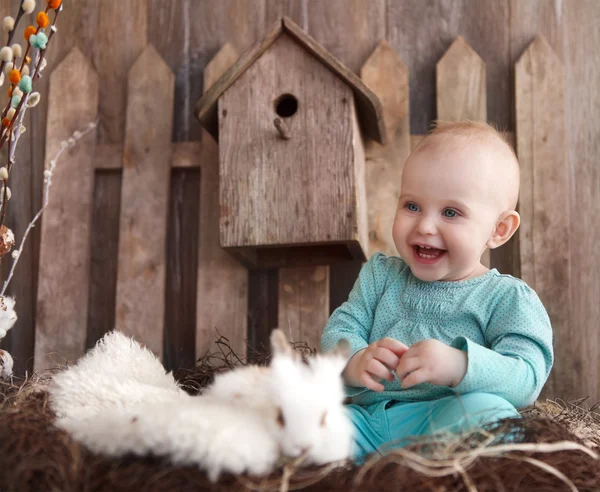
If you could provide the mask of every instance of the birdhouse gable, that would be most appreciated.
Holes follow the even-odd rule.
[[[286,34],[309,53],[325,67],[338,77],[351,89],[355,100],[359,124],[364,135],[381,143],[385,143],[387,139],[381,103],[375,94],[363,83],[359,77],[346,67],[288,17],[283,17],[268,33],[265,37],[245,52],[205,94],[198,102],[196,108],[196,114],[202,125],[219,141],[217,106],[219,98],[264,54],[281,35]]]

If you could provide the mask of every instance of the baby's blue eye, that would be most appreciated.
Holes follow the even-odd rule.
[[[407,203],[406,206],[407,209],[412,212],[418,212],[419,208],[416,204],[412,203]]]
[[[443,212],[444,217],[451,218],[453,218],[457,216],[457,214],[456,210],[452,209],[448,208],[450,209],[445,209]]]

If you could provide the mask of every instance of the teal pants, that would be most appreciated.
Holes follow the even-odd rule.
[[[363,461],[366,456],[374,452],[387,450],[408,445],[415,437],[444,432],[458,433],[506,418],[519,418],[519,413],[508,401],[496,395],[485,393],[469,393],[461,395],[454,395],[431,401],[409,402],[401,402],[390,400],[379,402],[366,407],[352,404],[346,406],[355,429],[353,459],[357,462]]]

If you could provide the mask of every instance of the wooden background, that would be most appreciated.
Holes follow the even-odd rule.
[[[487,65],[487,119],[510,132],[515,131],[514,65],[537,34],[543,35],[563,65],[565,78],[567,170],[570,244],[550,241],[547,255],[558,255],[570,263],[569,276],[557,276],[556,293],[565,292],[571,304],[559,338],[561,355],[546,394],[563,398],[590,396],[595,401],[600,390],[599,346],[600,340],[600,254],[600,167],[596,162],[600,147],[600,57],[596,51],[600,40],[600,3],[595,0],[102,0],[64,0],[65,7],[48,53],[49,65],[38,86],[43,101],[26,115],[27,132],[19,144],[15,169],[11,177],[12,198],[7,222],[19,239],[41,202],[46,140],[48,79],[53,68],[76,46],[97,72],[99,84],[99,130],[96,143],[102,150],[125,144],[128,72],[150,42],[175,75],[174,113],[163,118],[173,118],[173,142],[195,142],[203,133],[192,112],[203,91],[207,65],[227,41],[239,54],[260,37],[281,15],[288,15],[357,74],[380,40],[386,40],[408,68],[410,91],[410,133],[424,133],[437,113],[435,91],[435,66],[457,36],[461,35]],[[163,348],[166,367],[192,367],[197,356],[195,334],[198,290],[203,289],[223,297],[223,304],[214,309],[245,309],[247,292],[248,342],[259,347],[271,329],[292,321],[276,309],[282,298],[291,305],[307,280],[292,269],[249,272],[242,275],[240,292],[223,291],[217,277],[198,284],[196,270],[204,260],[198,253],[200,243],[214,241],[200,230],[210,210],[211,171],[201,168],[172,168],[170,183]],[[122,171],[108,161],[105,169],[95,171],[90,282],[86,342],[88,347],[115,325],[115,307]],[[17,295],[18,322],[1,344],[13,354],[17,376],[33,369],[40,234],[38,226],[25,249],[8,293]],[[350,263],[331,266],[329,275],[317,268],[309,282],[329,285],[329,299],[314,298],[315,310],[332,310],[344,301],[361,265]],[[492,264],[503,272],[520,275],[518,240],[492,253]],[[0,16],[15,15],[20,0],[0,0]],[[212,318],[203,329],[213,334]],[[4,278],[9,263],[2,264]],[[116,158],[109,151],[106,160]]]

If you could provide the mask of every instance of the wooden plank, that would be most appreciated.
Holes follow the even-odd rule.
[[[436,69],[436,92],[437,114],[438,119],[449,121],[471,120],[478,121],[487,121],[486,72],[485,62],[481,58],[469,45],[462,36],[458,36],[437,64]],[[490,250],[486,250],[481,259],[482,264],[489,268],[491,265]]]
[[[279,292],[278,327],[284,331],[290,340],[305,342],[312,348],[319,349],[322,329],[327,322],[329,315],[329,266],[318,266],[310,268],[305,267],[291,268],[283,268],[279,270]]]
[[[522,170],[522,185],[520,194],[522,223],[521,246],[521,262],[523,279],[537,292],[549,313],[553,325],[555,344],[555,364],[547,391],[560,398],[578,384],[582,363],[580,347],[574,346],[570,327],[571,301],[569,182],[568,170],[566,164],[564,77],[562,64],[542,36],[534,40],[515,66],[517,133],[517,150]]]
[[[120,168],[96,170],[93,202],[92,219],[91,260],[87,327],[86,348],[91,349],[99,339],[115,327],[116,288],[118,248],[122,174]],[[113,158],[122,161],[122,151]],[[104,145],[96,145],[96,158],[99,150]]]
[[[200,168],[180,168],[172,171],[167,236],[167,274],[166,281],[164,347],[164,364],[167,370],[176,370],[182,368],[192,369],[195,365],[195,349],[197,316],[196,312],[197,294],[199,227],[199,210]]]
[[[171,160],[171,167],[175,169],[196,168],[200,167],[199,157],[203,151],[201,142],[194,141],[190,142],[174,142]],[[94,166],[96,170],[114,170],[122,168],[122,164],[123,144],[97,144],[94,159]]]
[[[126,82],[130,68],[145,48],[148,41],[148,0],[127,0],[126,2],[112,1],[102,2],[97,22],[97,44],[102,48],[97,50],[94,62],[100,74],[100,141],[114,143],[123,142],[125,133],[126,115],[124,110],[127,106],[128,86]]]
[[[485,63],[482,59],[471,47],[462,36],[458,36],[437,64],[436,69],[436,93],[437,115],[438,119],[449,121],[471,120],[480,121],[487,121],[486,74],[486,68]]]
[[[564,13],[557,9],[564,27],[564,61],[566,68],[566,105],[567,153],[571,182],[570,196],[571,226],[571,276],[572,308],[570,322],[572,342],[577,348],[581,365],[575,368],[579,377],[574,387],[561,397],[570,398],[587,396],[598,401],[600,397],[600,335],[597,322],[600,318],[600,284],[597,273],[600,269],[600,257],[597,252],[600,238],[600,173],[598,162],[600,151],[600,119],[598,111],[600,100],[598,85],[600,78],[600,63],[597,56],[597,47],[600,42],[600,33],[598,29],[600,18],[600,4],[592,0],[584,0],[579,2],[568,2],[563,5]]]
[[[95,135],[91,134],[85,137],[71,150],[62,155],[53,177],[52,197],[45,211],[42,229],[38,287],[35,356],[34,368],[41,369],[49,367],[52,362],[51,352],[57,351],[67,360],[75,360],[84,353],[85,344],[88,297],[91,208],[93,180],[93,159]],[[96,119],[98,99],[98,75],[78,49],[74,48],[51,76],[49,91],[46,158],[46,168],[50,167],[52,159],[64,141],[76,130]],[[69,98],[64,98],[64,88],[68,85],[74,91]],[[73,78],[72,73],[77,73],[79,77]]]
[[[197,288],[196,327],[196,357],[200,357],[208,350],[215,349],[214,343],[220,334],[228,338],[235,353],[242,355],[246,353],[248,298],[248,272],[243,266],[220,247],[219,222],[220,213],[219,196],[219,153],[216,143],[206,131],[202,137],[202,146],[203,152],[199,160],[201,167],[200,205]],[[237,52],[227,43],[204,69],[204,87],[208,89],[237,58]]]
[[[389,255],[398,255],[392,236],[392,227],[399,197],[403,165],[410,152],[409,105],[409,76],[405,65],[386,41],[382,41],[361,68],[361,77],[382,101],[387,132],[391,140],[384,146],[371,141],[366,147],[367,164],[366,169],[366,178],[369,224],[369,255],[379,251]]]
[[[270,334],[273,329],[278,327],[278,294],[279,274],[277,269],[261,269],[257,270],[249,270],[248,287],[248,362],[258,362],[270,350],[269,341]]]
[[[165,290],[165,247],[169,190],[174,80],[174,75],[153,46],[148,45],[129,72],[125,144],[123,158],[123,174],[119,239],[118,273],[117,277],[116,328],[142,342],[156,354],[162,357]]]

